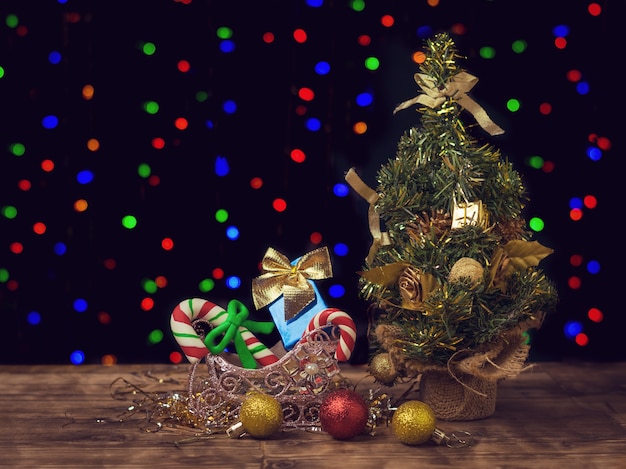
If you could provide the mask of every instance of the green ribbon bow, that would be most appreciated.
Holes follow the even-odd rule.
[[[251,352],[247,347],[245,341],[242,336],[242,332],[248,331],[268,334],[272,332],[275,326],[273,322],[260,322],[247,319],[249,314],[248,310],[244,304],[237,300],[231,300],[227,306],[227,317],[223,322],[212,329],[207,335],[204,340],[205,344],[210,352],[217,355],[223,352],[228,344],[233,342],[237,353],[241,361],[244,368],[257,368],[257,363]],[[222,334],[222,338],[216,346],[215,341]]]

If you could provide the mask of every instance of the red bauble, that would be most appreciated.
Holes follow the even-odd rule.
[[[331,392],[324,399],[320,407],[320,418],[322,429],[328,433],[336,439],[344,440],[352,438],[357,435],[364,432],[369,416],[369,407],[364,398],[356,392],[349,389],[339,389]]]

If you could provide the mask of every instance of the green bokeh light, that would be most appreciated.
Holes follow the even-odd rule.
[[[7,282],[10,276],[9,277],[9,272],[8,270],[4,268],[0,268],[0,283],[4,283]]]
[[[213,290],[215,286],[215,283],[213,279],[208,278],[201,281],[200,280],[199,286],[199,290],[204,293],[209,292]]]
[[[142,49],[142,50],[144,54],[149,56],[153,55],[156,51],[156,45],[151,42],[147,42],[143,44]]]
[[[148,338],[149,343],[153,344],[157,344],[161,342],[163,340],[164,336],[163,332],[159,329],[155,329],[149,333]]]
[[[142,286],[145,292],[149,294],[153,294],[157,292],[158,288],[158,287],[155,281],[150,279],[144,279],[142,282]]]
[[[544,166],[544,161],[542,157],[538,156],[531,156],[528,160],[528,165],[533,168],[536,169],[540,169]]]
[[[507,109],[511,112],[518,112],[521,107],[521,103],[518,99],[512,98],[507,101],[506,105]]]
[[[5,24],[10,28],[14,28],[18,26],[19,22],[17,15],[13,14],[8,14],[5,19]]]
[[[207,101],[209,94],[208,96],[208,92],[204,91],[201,90],[201,91],[196,92],[195,98],[197,102],[203,102]]]
[[[146,101],[143,103],[143,107],[144,111],[148,113],[153,115],[159,112],[159,105],[157,102],[149,100],[150,101]]]
[[[140,177],[145,178],[149,177],[151,174],[151,168],[147,163],[143,163],[138,166],[138,173]]]
[[[372,71],[377,70],[380,66],[380,62],[378,58],[374,57],[368,57],[367,59],[366,57],[364,64],[367,69]]]
[[[132,215],[127,215],[122,218],[122,226],[123,226],[128,229],[134,229],[137,225],[137,218]]]
[[[223,39],[228,39],[232,38],[233,34],[233,30],[232,29],[228,27],[222,26],[217,29],[216,34],[218,38]]]
[[[5,74],[5,71],[3,67],[1,65],[0,68],[0,78],[3,78]]]
[[[350,5],[353,10],[356,11],[360,12],[364,10],[365,8],[365,1],[363,0],[352,0],[351,4]]]
[[[529,220],[529,226],[533,231],[538,232],[542,231],[545,227],[544,222],[541,218],[537,217],[534,217]]]
[[[7,205],[8,206],[3,206],[1,210],[2,215],[8,219],[14,219],[17,215],[17,209],[15,206]]]
[[[14,143],[10,144],[9,149],[12,154],[16,156],[23,156],[25,153],[25,148],[24,144],[15,142],[17,143]]]
[[[229,217],[228,211],[224,209],[218,209],[215,214],[215,218],[219,223],[223,223],[227,221]]]
[[[479,53],[480,56],[485,59],[491,59],[495,58],[496,52],[494,47],[488,46],[484,46],[480,48]]]
[[[527,48],[527,42],[524,40],[517,40],[512,43],[512,48],[513,52],[517,53],[521,53],[525,51]]]

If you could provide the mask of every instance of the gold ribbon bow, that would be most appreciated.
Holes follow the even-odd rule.
[[[481,127],[491,135],[499,135],[505,132],[491,120],[484,109],[476,102],[466,94],[477,84],[478,78],[466,72],[459,72],[448,81],[443,88],[438,88],[433,78],[428,75],[417,73],[413,77],[424,93],[417,96],[398,105],[394,110],[394,115],[397,111],[405,109],[417,103],[425,105],[431,108],[435,109],[442,105],[447,98],[453,98],[465,109],[472,114]]]
[[[380,225],[380,218],[375,209],[375,205],[379,198],[379,194],[364,183],[354,170],[354,168],[350,168],[346,174],[345,179],[355,191],[369,203],[368,214],[368,218],[369,228],[373,238],[373,241],[366,259],[367,264],[371,264],[377,251],[380,246],[390,245],[390,240],[387,232],[381,232]]]
[[[318,248],[302,256],[295,265],[291,265],[288,258],[276,250],[270,247],[266,252],[261,264],[263,273],[252,281],[252,291],[254,304],[257,309],[264,307],[283,295],[285,306],[285,320],[288,321],[294,317],[315,299],[315,292],[309,280],[317,280],[332,277],[332,265],[327,247]]]

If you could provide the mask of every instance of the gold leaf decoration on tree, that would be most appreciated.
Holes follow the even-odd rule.
[[[508,257],[509,261],[504,273],[505,276],[515,271],[520,271],[525,270],[529,267],[533,267],[538,265],[540,261],[554,252],[552,248],[545,247],[537,241],[512,240],[502,246]]]
[[[389,287],[397,283],[398,279],[401,274],[410,264],[402,262],[395,262],[397,263],[392,263],[370,269],[366,271],[361,271],[357,273],[371,283],[385,287]]]

